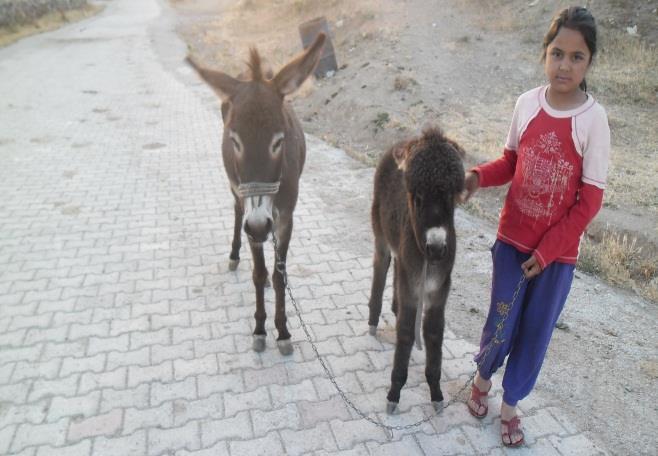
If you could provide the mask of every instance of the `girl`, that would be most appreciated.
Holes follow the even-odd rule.
[[[517,402],[529,394],[537,378],[556,322],[569,293],[581,236],[601,206],[609,161],[610,135],[605,111],[586,91],[585,77],[596,51],[596,24],[589,11],[581,7],[570,7],[555,16],[544,39],[542,60],[548,84],[525,93],[517,100],[503,156],[467,172],[462,201],[466,201],[480,187],[496,186],[511,183],[500,218],[497,240],[492,248],[493,264],[491,306],[481,337],[480,352],[475,359],[478,365],[468,406],[470,414],[481,419],[488,413],[487,394],[491,387],[490,377],[508,357],[502,385],[504,391],[501,409],[501,435],[504,446],[523,445],[524,437],[516,411]]]

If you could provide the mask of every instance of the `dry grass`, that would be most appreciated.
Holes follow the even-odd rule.
[[[636,239],[631,239],[626,235],[609,230],[604,233],[600,242],[593,241],[585,238],[581,245],[581,254],[579,260],[578,267],[583,270],[600,276],[610,283],[633,290],[648,299],[658,302],[658,258],[651,258],[643,254],[642,247],[638,245]]]
[[[417,86],[418,82],[414,78],[405,76],[396,76],[393,82],[393,89],[396,91],[406,91],[410,90],[412,86]]]
[[[53,30],[67,23],[78,21],[94,15],[101,11],[103,7],[99,5],[87,5],[82,8],[69,10],[64,12],[54,12],[44,15],[33,23],[19,26],[7,27],[0,27],[0,47],[6,46],[22,38],[39,33]]]
[[[658,92],[658,49],[647,45],[644,41],[616,30],[605,30],[601,49],[591,75],[590,79],[597,91],[606,93],[608,100],[620,104],[626,104],[655,105]]]

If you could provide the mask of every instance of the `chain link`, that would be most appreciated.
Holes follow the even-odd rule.
[[[310,334],[309,328],[303,319],[298,304],[293,295],[288,279],[285,262],[280,259],[278,249],[278,241],[274,230],[272,230],[272,238],[276,262],[276,270],[282,274],[284,287],[294,308],[306,338],[328,378],[342,399],[357,415],[384,430],[390,440],[393,436],[393,431],[403,431],[417,427],[432,420],[444,409],[458,402],[462,402],[460,399],[464,391],[470,386],[474,379],[475,373],[471,374],[464,384],[455,395],[432,414],[428,415],[422,419],[406,425],[387,425],[369,416],[357,407],[338,384],[335,377],[321,355]],[[496,327],[496,331],[492,339],[485,349],[477,365],[478,369],[489,354],[494,345],[502,344],[505,340],[500,337],[506,320],[520,292],[525,279],[524,275],[522,274],[509,304],[501,302],[497,303],[497,310],[503,317]]]

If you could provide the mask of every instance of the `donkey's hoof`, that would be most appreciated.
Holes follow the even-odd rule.
[[[282,355],[287,356],[291,355],[293,352],[293,348],[292,343],[290,339],[285,339],[287,340],[279,340],[277,341],[277,345],[279,350]]]
[[[377,327],[376,325],[369,325],[369,335],[374,336],[376,335]]]
[[[231,271],[235,271],[238,267],[240,260],[238,259],[230,259],[229,262],[229,270]]]
[[[443,401],[432,401],[432,405],[434,409],[437,413],[443,410]]]
[[[398,403],[389,401],[387,401],[386,413],[389,415],[393,415],[398,413]]]
[[[257,352],[262,352],[265,350],[266,346],[266,335],[262,335],[258,334],[259,335],[253,335],[253,339],[252,344],[253,350]]]

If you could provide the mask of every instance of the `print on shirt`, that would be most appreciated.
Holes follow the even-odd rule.
[[[520,154],[523,179],[519,193],[520,197],[517,201],[518,207],[522,214],[534,219],[534,223],[540,221],[549,225],[554,214],[554,206],[560,207],[570,179],[574,171],[574,165],[566,160],[561,152],[563,147],[556,133],[552,131],[541,135],[535,141],[521,148]]]

